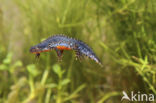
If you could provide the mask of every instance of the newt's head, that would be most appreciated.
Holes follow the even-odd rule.
[[[47,52],[51,50],[49,47],[48,48],[46,44],[41,44],[43,43],[36,45],[30,48],[30,52],[34,54],[40,54],[42,52]]]

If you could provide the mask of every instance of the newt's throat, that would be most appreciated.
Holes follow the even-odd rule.
[[[47,52],[51,51],[51,49],[47,49],[45,50],[36,50],[31,53],[36,54],[38,54],[43,52]],[[71,50],[71,48],[63,46],[57,46],[56,48],[60,50]]]
[[[51,50],[49,49],[50,50],[45,50],[32,52],[34,54],[38,54],[42,52],[49,52]]]

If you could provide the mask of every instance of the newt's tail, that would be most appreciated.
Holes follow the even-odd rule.
[[[78,43],[78,49],[80,53],[88,57],[93,60],[100,65],[103,66],[100,60],[99,59],[95,54],[91,48],[83,42],[82,41],[78,41],[77,45]]]
[[[101,62],[97,56],[93,53],[94,54],[89,54],[88,57],[93,60],[101,66],[103,66]]]

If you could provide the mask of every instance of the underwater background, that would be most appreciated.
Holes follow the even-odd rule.
[[[120,103],[123,95],[122,90],[129,94],[132,91],[147,94],[152,94],[156,95],[156,0],[0,0],[0,103]],[[39,59],[36,59],[34,54],[29,52],[30,47],[37,44],[55,34],[63,34],[83,41],[90,46],[101,61],[104,67],[100,66],[92,60],[85,58],[80,61],[75,59],[75,53],[72,51],[65,51],[63,57],[62,63],[58,62],[56,53],[54,50],[50,52],[42,53]],[[129,103],[125,99],[122,103]]]

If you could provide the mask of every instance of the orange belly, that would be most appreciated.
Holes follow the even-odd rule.
[[[57,46],[57,49],[62,50],[72,50],[70,48],[63,46]]]

